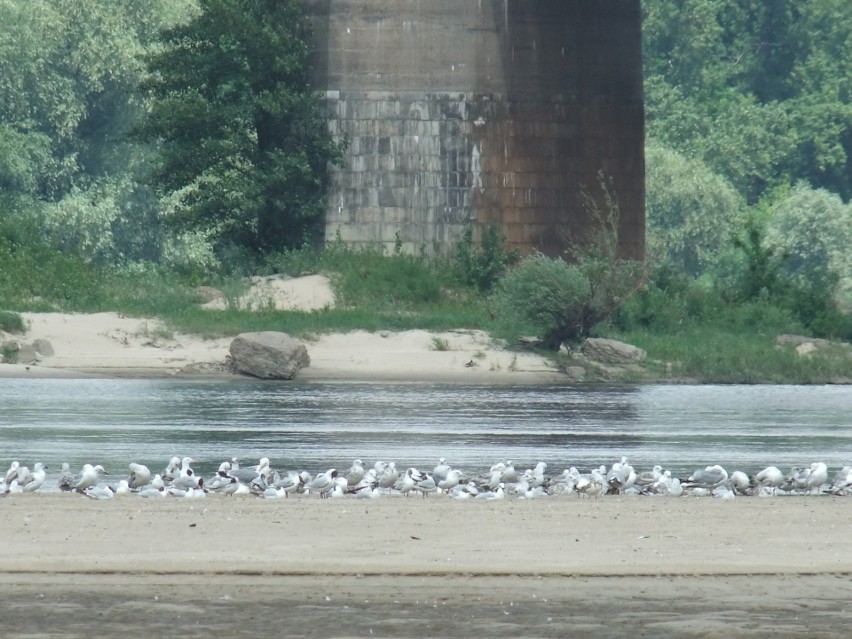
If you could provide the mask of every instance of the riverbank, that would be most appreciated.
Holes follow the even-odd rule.
[[[95,375],[114,377],[234,376],[229,363],[229,346],[236,334],[213,339],[170,331],[157,319],[134,318],[116,313],[102,312],[89,314],[55,313],[20,313],[27,330],[26,336],[0,336],[0,343],[13,338],[26,344],[47,343],[50,348],[37,353],[37,361],[31,364],[0,364],[0,377],[61,377]],[[534,353],[509,351],[483,331],[471,330],[432,332],[421,330],[369,332],[359,330],[343,333],[317,334],[303,340],[312,363],[298,374],[299,381],[398,381],[455,382],[477,384],[557,383],[567,381],[551,360]],[[320,275],[296,278],[253,278],[251,288],[236,303],[240,308],[311,312],[334,306],[334,296],[329,279]],[[202,306],[212,311],[221,310],[226,302],[220,293],[212,289],[206,293],[212,298]]]
[[[281,623],[288,636],[335,637],[416,637],[568,636],[582,628],[596,636],[622,636],[627,622],[632,636],[794,636],[837,636],[849,628],[852,566],[842,535],[852,523],[852,512],[844,499],[795,497],[735,500],[645,498],[561,499],[491,502],[457,502],[437,497],[359,502],[302,498],[274,501],[211,496],[202,501],[120,498],[98,503],[72,494],[14,495],[1,501],[0,533],[7,547],[0,560],[0,581],[5,587],[0,609],[8,637],[57,632],[69,637],[89,637],[95,628],[103,635],[142,636],[161,628],[190,637],[238,632],[255,635]]]
[[[305,341],[311,360],[310,367],[300,370],[299,381],[441,381],[477,384],[557,383],[567,380],[548,359],[537,354],[513,352],[503,348],[482,331],[466,330],[435,333],[421,330],[400,332],[385,331],[374,333],[364,331],[324,334]],[[132,318],[113,313],[77,314],[55,313],[21,313],[29,328],[24,341],[48,340],[54,354],[40,357],[34,365],[0,364],[0,377],[59,377],[93,375],[128,377],[198,376],[232,376],[228,363],[230,343],[235,336],[208,340],[198,336],[170,333],[156,320]]]

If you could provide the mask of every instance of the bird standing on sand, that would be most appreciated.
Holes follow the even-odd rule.
[[[87,463],[83,467],[82,471],[75,477],[70,487],[76,491],[82,493],[88,488],[97,484],[102,474],[108,474],[101,465],[93,466]]]

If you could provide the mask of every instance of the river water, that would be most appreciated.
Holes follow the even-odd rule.
[[[310,384],[262,382],[253,380],[8,379],[0,381],[0,466],[16,459],[29,465],[42,460],[53,472],[66,460],[77,470],[83,463],[100,463],[114,476],[126,476],[128,463],[135,460],[160,471],[172,455],[195,457],[199,472],[212,472],[221,461],[236,455],[246,466],[267,455],[275,468],[317,471],[331,467],[348,469],[353,459],[395,461],[398,467],[432,468],[440,457],[472,474],[486,471],[494,462],[511,459],[520,471],[543,460],[554,475],[573,464],[582,470],[626,456],[641,471],[658,463],[680,475],[712,463],[752,473],[772,463],[785,470],[820,460],[833,469],[852,463],[852,388],[840,386],[694,386],[672,385],[620,386],[482,386],[426,384]]]

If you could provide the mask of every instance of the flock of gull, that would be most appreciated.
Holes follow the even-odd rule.
[[[246,495],[275,500],[298,494],[332,498],[376,498],[387,495],[402,496],[440,494],[456,499],[503,499],[509,496],[525,499],[561,495],[588,497],[616,494],[627,494],[677,497],[687,495],[729,499],[739,496],[768,496],[782,494],[852,494],[852,466],[844,466],[830,479],[826,463],[816,462],[805,468],[794,468],[787,474],[772,465],[751,476],[739,470],[730,473],[720,465],[707,466],[682,479],[658,465],[649,471],[637,472],[625,456],[608,467],[603,465],[583,474],[573,466],[556,475],[547,475],[547,463],[540,462],[533,468],[518,472],[511,461],[499,462],[484,473],[473,475],[451,467],[443,457],[430,472],[411,467],[403,471],[393,462],[379,461],[368,467],[358,458],[346,472],[330,469],[315,475],[296,471],[280,472],[270,467],[269,459],[264,457],[255,465],[241,468],[236,457],[223,462],[213,476],[203,477],[192,469],[196,461],[190,457],[173,457],[161,472],[155,474],[144,464],[130,463],[128,476],[112,484],[106,482],[104,466],[87,464],[77,473],[72,472],[68,464],[63,464],[57,479],[59,489],[99,500],[134,494],[146,498],[202,498],[214,493],[229,496]],[[0,482],[0,496],[35,492],[42,488],[47,478],[47,468],[39,462],[31,469],[14,460]]]

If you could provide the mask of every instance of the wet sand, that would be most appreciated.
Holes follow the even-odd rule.
[[[553,498],[530,501],[456,502],[438,497],[349,500],[228,498],[143,500],[132,496],[99,503],[73,495],[16,495],[0,500],[0,572],[2,636],[14,637],[154,636],[166,632],[185,636],[438,637],[693,636],[698,637],[841,636],[852,624],[852,556],[846,541],[852,520],[852,502],[847,498],[815,497],[743,498],[727,502],[705,498]]]

